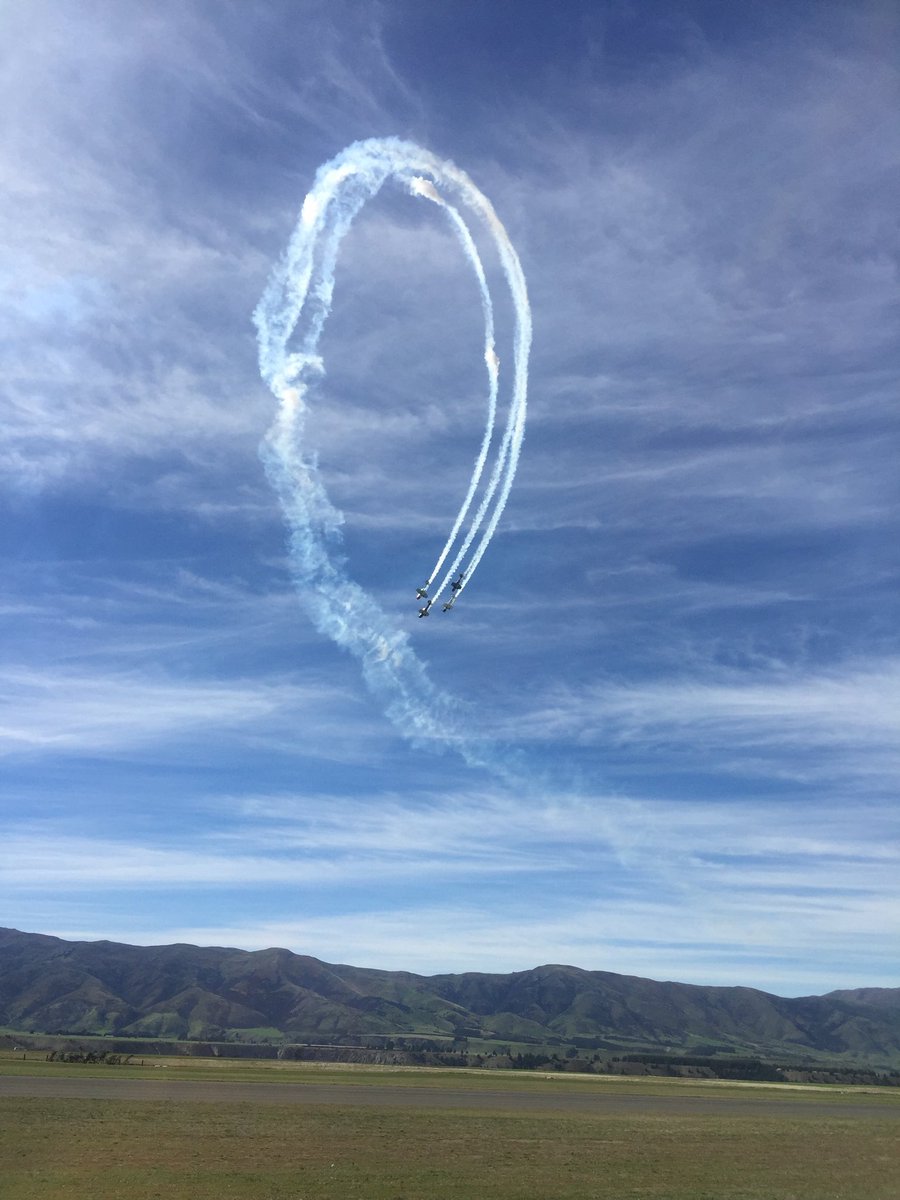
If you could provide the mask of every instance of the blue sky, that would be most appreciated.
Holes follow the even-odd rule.
[[[900,717],[897,334],[900,317],[900,17],[894,4],[406,2],[82,3],[36,0],[1,13],[3,383],[0,923],[65,937],[289,948],[333,961],[418,971],[522,969],[548,961],[647,976],[805,994],[843,986],[898,985]],[[328,370],[311,402],[306,442],[343,522],[346,568],[407,636],[472,737],[489,740],[497,770],[468,766],[452,748],[412,743],[365,687],[357,662],[316,630],[291,584],[282,516],[258,455],[275,403],[259,376],[252,314],[320,164],[362,137],[406,137],[459,164],[491,200],[517,248],[528,282],[535,328],[525,452],[499,534],[454,613],[418,622],[413,597],[455,517],[482,430],[484,387],[478,290],[447,225],[431,207],[389,188],[365,208],[344,244],[323,352]]]

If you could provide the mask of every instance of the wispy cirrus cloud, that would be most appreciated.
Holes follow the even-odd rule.
[[[346,845],[342,853],[298,855],[296,844],[269,845],[267,849],[253,845],[243,851],[234,845],[228,853],[206,845],[192,850],[175,845],[149,844],[130,839],[92,838],[68,834],[57,828],[37,826],[9,832],[0,855],[6,896],[18,889],[48,893],[72,888],[81,890],[180,889],[238,887],[245,890],[264,888],[314,889],[383,884],[389,879],[454,881],[462,877],[517,874],[528,868],[509,859],[500,864],[476,853],[455,855],[398,855],[369,853],[357,843],[356,851]]]
[[[876,986],[894,986],[895,960],[885,922],[894,912],[889,906],[848,904],[833,899],[812,915],[801,905],[756,906],[738,900],[715,911],[650,901],[633,906],[565,905],[541,917],[523,909],[517,912],[463,905],[422,905],[387,910],[368,906],[355,911],[268,921],[155,925],[134,933],[134,924],[123,927],[131,940],[144,944],[190,943],[237,946],[250,950],[280,945],[333,962],[431,974],[449,971],[516,971],[550,961],[653,978],[719,985],[745,985],[751,977],[755,986],[784,995],[810,994],[841,986],[858,986],[862,976]],[[82,909],[82,924],[60,909],[47,918],[45,929],[65,938],[91,937],[91,917]],[[852,949],[847,950],[847,929],[852,929]]]
[[[250,37],[241,17],[224,10],[212,22],[193,6],[161,13],[140,4],[127,21],[105,3],[73,13],[60,4],[37,1],[27,16],[11,10],[3,16],[7,44],[19,48],[4,61],[4,136],[0,160],[11,201],[0,215],[0,236],[11,249],[0,283],[0,308],[8,334],[3,461],[6,485],[31,490],[122,484],[127,464],[176,451],[190,461],[196,488],[181,486],[180,502],[188,508],[208,482],[209,467],[244,474],[270,416],[270,399],[259,384],[249,317],[302,195],[300,183],[253,170],[260,140],[279,139],[287,156],[301,134],[332,150],[334,123],[385,121],[385,103],[416,106],[381,49],[375,10],[307,6],[317,51],[299,71],[294,56],[284,57],[275,14],[257,6]],[[229,169],[215,149],[229,142],[229,159],[242,138],[244,168]],[[368,50],[351,68],[342,50],[363,40]],[[145,508],[160,503],[159,492],[142,496]],[[91,114],[90,122],[72,122],[74,112]],[[259,179],[250,200],[245,179]]]
[[[167,744],[174,754],[201,737],[257,738],[286,752],[326,757],[363,756],[367,718],[354,722],[353,739],[347,736],[353,699],[339,686],[321,681],[305,684],[281,680],[188,680],[151,676],[146,672],[80,672],[5,665],[0,671],[0,682],[7,698],[0,708],[0,752],[9,755],[117,755],[145,746]]]
[[[70,821],[14,826],[4,832],[3,894],[8,904],[31,892],[43,893],[48,927],[62,936],[89,936],[110,893],[161,888],[195,897],[191,904],[206,922],[189,926],[180,921],[112,931],[106,918],[103,936],[133,937],[144,943],[182,940],[256,948],[276,944],[331,960],[426,971],[523,969],[544,960],[707,983],[744,982],[751,971],[758,986],[800,992],[858,983],[864,966],[868,982],[891,982],[897,936],[897,830],[895,817],[872,806],[865,815],[833,801],[818,807],[814,828],[807,813],[767,801],[678,803],[595,796],[532,804],[488,793],[464,800],[431,796],[426,804],[384,794],[355,801],[307,794],[208,800],[235,821],[232,833],[210,832],[189,849],[170,830],[154,839],[90,837],[74,833]],[[236,885],[254,910],[258,893],[281,895],[282,919],[223,924],[216,914],[217,896]],[[463,900],[460,887],[489,891],[487,907]],[[630,867],[627,882],[608,855],[611,839]],[[382,889],[391,876],[403,885],[392,904],[386,906]],[[73,924],[69,910],[51,897],[69,896],[83,924]],[[530,897],[542,896],[541,914],[536,916]]]
[[[849,662],[831,667],[799,669],[791,662],[740,670],[705,664],[695,672],[628,683],[610,679],[579,688],[554,687],[545,698],[514,719],[519,737],[627,748],[631,754],[674,755],[674,760],[721,770],[742,770],[804,780],[866,779],[890,788],[900,773],[900,665],[892,657],[882,661]]]

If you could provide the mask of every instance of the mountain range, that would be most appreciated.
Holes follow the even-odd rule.
[[[50,936],[0,928],[0,1025],[7,1030],[142,1038],[347,1043],[378,1044],[378,1039],[427,1037],[447,1042],[497,1042],[710,1054],[745,1054],[801,1060],[834,1059],[887,1066],[900,1065],[900,988],[861,988],[787,999],[748,987],[714,987],[660,981],[562,965],[546,965],[507,974],[470,973],[429,976],[332,964],[282,949],[254,951],[182,944],[146,947],[104,941],[72,942]]]

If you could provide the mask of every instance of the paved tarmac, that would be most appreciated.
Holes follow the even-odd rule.
[[[429,1109],[501,1109],[513,1112],[547,1111],[604,1115],[728,1116],[801,1118],[892,1119],[900,1123],[900,1096],[836,1096],[820,1093],[748,1092],[746,1096],[724,1096],[709,1092],[648,1095],[614,1090],[569,1090],[563,1080],[554,1088],[526,1091],[519,1089],[475,1089],[398,1085],[289,1082],[284,1083],[103,1078],[0,1076],[0,1096],[135,1101],[369,1106]]]

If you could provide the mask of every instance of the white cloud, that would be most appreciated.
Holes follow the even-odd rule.
[[[354,723],[353,738],[361,744],[353,751],[348,733],[353,699],[335,685],[318,682],[306,685],[283,681],[243,680],[211,682],[151,678],[145,673],[84,673],[5,666],[0,671],[6,697],[0,708],[0,751],[7,754],[123,754],[141,746],[168,743],[174,751],[193,740],[196,746],[218,735],[254,738],[277,746],[284,751],[327,758],[362,755],[367,732],[365,718]]]
[[[481,855],[393,855],[384,849],[370,854],[358,838],[355,847],[348,844],[328,855],[294,853],[296,846],[273,839],[265,851],[258,848],[251,837],[247,846],[233,846],[230,853],[202,848],[186,850],[175,845],[141,844],[133,841],[77,836],[48,824],[9,831],[0,850],[3,889],[7,892],[36,890],[41,892],[189,888],[210,887],[319,889],[400,879],[413,880],[443,879],[491,873],[514,873],[514,863],[487,863]]]
[[[85,916],[77,929],[59,912],[49,925],[63,936],[115,937],[146,942],[181,940],[256,948],[276,944],[333,961],[420,971],[521,969],[548,961],[699,982],[740,982],[799,990],[889,981],[900,931],[897,886],[900,864],[895,813],[830,803],[811,810],[767,802],[640,802],[616,796],[535,802],[495,795],[430,798],[423,804],[375,795],[356,800],[305,794],[248,799],[210,798],[206,805],[229,817],[232,830],[195,835],[190,850],[170,835],[114,839],[73,834],[71,820],[10,826],[3,835],[3,903],[14,906],[29,892],[67,897]],[[175,891],[236,888],[249,895],[274,889],[276,897],[254,921],[186,926],[177,914],[161,926],[159,905],[149,907],[146,919],[118,925],[102,895],[127,889]],[[404,884],[395,906],[385,906],[383,887],[391,878]]]
[[[243,923],[186,925],[177,921],[128,935],[142,944],[178,942],[238,946],[249,950],[280,946],[333,962],[430,974],[451,971],[514,971],[552,962],[653,978],[722,985],[743,984],[753,977],[758,987],[792,995],[845,987],[895,984],[896,908],[846,904],[837,899],[811,916],[801,909],[759,909],[740,900],[719,906],[714,915],[699,905],[649,901],[625,907],[590,904],[554,905],[544,917],[508,905],[485,909],[465,902],[392,909],[373,908],[326,916],[304,916]],[[52,931],[63,937],[98,936],[98,924],[74,926],[60,912]],[[111,936],[108,923],[100,925],[104,936]]]
[[[520,738],[541,741],[567,740],[585,745],[608,743],[635,751],[666,751],[680,761],[687,758],[721,769],[731,763],[746,766],[748,753],[775,757],[775,773],[795,771],[800,778],[840,771],[841,775],[881,773],[886,783],[900,774],[900,662],[890,658],[877,662],[856,662],[810,671],[783,664],[778,669],[728,670],[707,664],[690,674],[629,684],[610,679],[581,687],[554,685],[544,697],[533,697],[527,710],[509,714],[510,726]],[[755,769],[767,769],[759,760]]]

